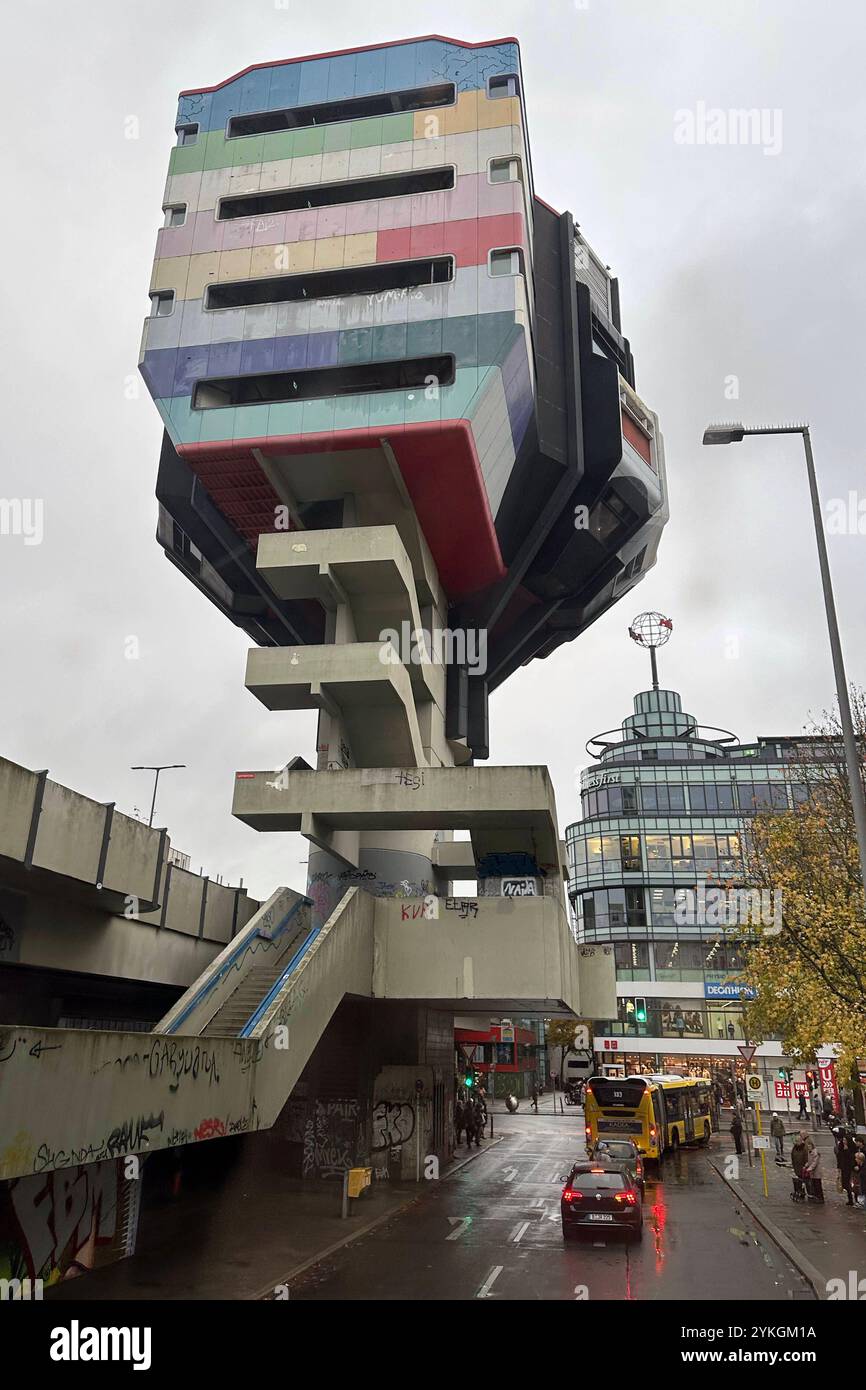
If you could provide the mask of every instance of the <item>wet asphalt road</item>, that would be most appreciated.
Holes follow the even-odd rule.
[[[659,1176],[648,1170],[642,1243],[628,1242],[619,1234],[593,1231],[565,1244],[558,1211],[562,1179],[574,1157],[584,1157],[581,1111],[575,1117],[525,1114],[495,1116],[495,1132],[504,1138],[447,1180],[431,1182],[417,1201],[401,1214],[305,1274],[291,1286],[291,1300],[535,1299],[540,1300],[800,1300],[814,1297],[803,1279],[742,1208],[708,1163],[706,1150],[694,1149],[666,1159]]]

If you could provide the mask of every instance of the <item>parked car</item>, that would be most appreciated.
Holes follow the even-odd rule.
[[[606,1161],[613,1161],[624,1164],[632,1174],[633,1180],[640,1188],[642,1199],[645,1193],[645,1171],[643,1157],[633,1140],[626,1138],[604,1138],[597,1141],[590,1155],[591,1158]]]
[[[561,1214],[563,1238],[568,1239],[582,1229],[617,1228],[624,1231],[635,1240],[642,1239],[642,1203],[641,1190],[633,1181],[628,1167],[620,1162],[597,1162],[578,1163],[573,1166],[561,1195]]]

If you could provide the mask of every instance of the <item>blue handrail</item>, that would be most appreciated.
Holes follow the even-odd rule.
[[[166,1030],[167,1035],[173,1034],[210,992],[236,964],[258,934],[258,928],[254,928],[248,935],[242,936],[235,949],[219,969],[205,982],[178,1016]],[[273,933],[270,939],[274,940],[282,934],[294,916],[303,905],[311,905],[311,899],[303,897],[295,902]]]
[[[240,1039],[249,1037],[260,1019],[277,996],[286,981],[320,932],[321,927],[315,927],[310,932],[301,946],[289,962],[260,1004],[239,1033]]]

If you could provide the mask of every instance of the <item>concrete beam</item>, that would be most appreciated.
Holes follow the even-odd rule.
[[[459,878],[474,878],[476,873],[476,860],[471,840],[448,841],[434,842],[432,854],[432,866],[442,877],[450,879]]]
[[[352,748],[363,751],[365,764],[398,757],[404,766],[417,767],[426,764],[415,707],[415,697],[408,672],[402,664],[381,661],[381,646],[376,642],[287,648],[254,648],[247,654],[246,687],[270,710],[326,709],[344,722]]]
[[[244,772],[236,775],[233,815],[257,830],[300,830],[303,812],[311,812],[324,824],[341,829],[373,830],[460,829],[470,831],[477,860],[489,854],[528,854],[543,872],[559,874],[559,838],[553,789],[546,767],[492,767],[408,769],[404,767],[378,767],[321,773],[289,772],[282,774],[276,786],[271,772]]]

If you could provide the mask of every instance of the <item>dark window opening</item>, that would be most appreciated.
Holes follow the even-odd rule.
[[[378,362],[292,372],[264,373],[200,381],[194,389],[193,408],[199,410],[250,404],[280,402],[389,391],[409,390],[435,384],[437,388],[451,384],[454,379],[454,356],[438,355],[429,357]]]
[[[603,543],[608,543],[637,520],[636,514],[617,493],[610,488],[603,498],[599,499],[590,511],[588,521],[588,530],[598,540]]]
[[[519,92],[519,84],[517,74],[505,74],[489,78],[488,84],[488,96],[492,99],[498,99],[517,96]]]
[[[357,119],[424,110],[453,104],[455,100],[455,87],[453,83],[435,85],[383,94],[377,94],[306,106],[232,117],[228,122],[227,138],[233,138],[341,122]]]
[[[157,317],[168,316],[173,312],[174,304],[174,290],[163,291],[155,292],[150,295],[151,309],[151,317]]]
[[[453,278],[453,262],[450,256],[403,262],[388,262],[329,271],[288,275],[209,285],[206,293],[205,308],[211,310],[312,299],[379,293],[447,282]]]
[[[221,199],[216,220],[226,220],[394,197],[454,188],[454,167],[405,172],[401,174],[320,184],[315,186],[284,189],[269,192]]]
[[[521,248],[504,248],[491,251],[489,261],[490,274],[494,276],[513,276],[524,274],[523,255]]]
[[[197,143],[199,131],[199,127],[198,123],[190,123],[176,128],[178,146],[184,146]]]

